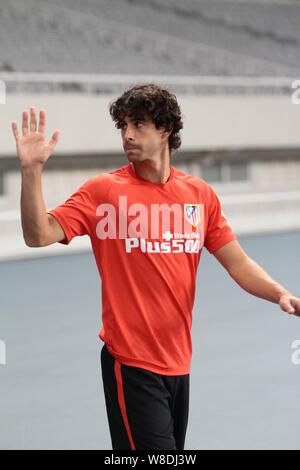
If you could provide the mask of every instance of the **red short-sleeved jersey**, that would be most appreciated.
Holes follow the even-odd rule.
[[[102,327],[98,336],[106,343],[111,354],[124,364],[147,369],[160,374],[179,375],[189,373],[192,353],[191,330],[196,280],[196,273],[203,246],[211,253],[236,238],[223,213],[219,199],[212,187],[202,179],[192,176],[172,167],[168,181],[164,183],[153,183],[139,177],[129,164],[109,173],[104,173],[87,181],[64,203],[47,212],[57,219],[65,233],[65,239],[60,242],[68,245],[74,236],[89,235],[102,283]]]

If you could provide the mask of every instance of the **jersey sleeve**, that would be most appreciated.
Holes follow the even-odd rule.
[[[65,234],[65,238],[58,243],[60,243],[68,245],[74,237],[79,236],[87,235],[91,236],[92,230],[92,223],[95,216],[95,207],[93,202],[92,187],[92,180],[89,180],[82,185],[63,203],[51,210],[47,211],[47,213],[52,215],[60,224]]]
[[[229,225],[226,217],[222,209],[222,206],[219,198],[214,190],[210,186],[210,197],[208,203],[208,217],[207,230],[204,245],[211,254],[229,242],[238,238],[234,233],[232,229]]]

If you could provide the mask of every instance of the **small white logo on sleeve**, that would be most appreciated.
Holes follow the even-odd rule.
[[[300,340],[294,340],[291,345],[291,348],[295,350],[292,354],[291,358],[291,362],[295,365],[299,365],[300,363]]]
[[[6,345],[4,341],[0,340],[0,365],[6,365]]]

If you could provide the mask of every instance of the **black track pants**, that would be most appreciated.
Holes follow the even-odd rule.
[[[168,450],[184,449],[185,438],[188,420],[189,402],[189,383],[190,375],[168,376],[159,374],[140,368],[124,365],[113,357],[104,343],[101,353],[102,376],[108,420],[113,450],[159,449]]]

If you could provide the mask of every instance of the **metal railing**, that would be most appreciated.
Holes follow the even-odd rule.
[[[153,81],[165,84],[172,90],[178,93],[187,94],[218,93],[231,94],[235,93],[250,94],[264,93],[269,94],[291,94],[292,83],[300,77],[282,77],[278,76],[272,77],[214,76],[180,75],[141,75],[119,74],[95,74],[49,73],[9,72],[0,72],[0,80],[5,83],[7,93],[79,93],[98,94],[117,93],[134,84]]]

